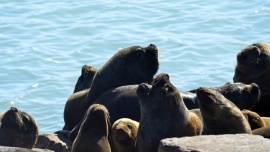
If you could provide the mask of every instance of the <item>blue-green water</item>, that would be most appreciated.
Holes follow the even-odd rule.
[[[146,46],[152,43],[156,44],[160,51],[159,57],[160,65],[159,73],[168,73],[172,81],[180,90],[184,91],[202,86],[218,86],[232,80],[236,63],[236,53],[248,45],[258,41],[270,42],[270,31],[269,27],[270,15],[270,1],[249,0],[230,0],[219,2],[215,0],[201,1],[197,0],[169,1],[164,0],[128,1],[119,1],[99,0],[85,1],[65,0],[57,2],[50,0],[0,0],[0,6],[0,111],[4,112],[13,106],[29,113],[36,119],[41,132],[52,132],[63,128],[63,111],[66,100],[73,90],[82,66],[86,64],[99,67],[120,48],[136,45]]]

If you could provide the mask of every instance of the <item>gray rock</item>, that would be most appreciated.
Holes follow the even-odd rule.
[[[35,148],[31,149],[24,148],[14,147],[0,146],[0,152],[53,152],[53,151],[45,149],[39,149]]]
[[[175,138],[169,138],[161,140],[160,144],[159,145],[158,152],[233,152],[263,152],[270,151],[270,140],[268,139],[263,138],[262,136],[245,134],[233,134],[235,135],[229,134],[231,135],[206,135],[189,137]]]
[[[34,146],[35,148],[46,149],[52,150],[56,152],[70,152],[71,150],[72,143],[69,139],[62,135],[58,134],[42,134],[38,136],[38,140],[35,146]]]

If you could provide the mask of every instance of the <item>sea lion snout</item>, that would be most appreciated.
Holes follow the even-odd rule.
[[[147,47],[152,47],[153,49],[157,49],[157,48],[155,44],[151,44]]]
[[[10,111],[14,112],[18,112],[18,109],[14,107],[12,107],[11,106]]]
[[[257,95],[258,95],[259,99],[261,95],[261,93],[259,87],[256,83],[251,83],[250,86],[251,86],[251,90],[252,94]]]

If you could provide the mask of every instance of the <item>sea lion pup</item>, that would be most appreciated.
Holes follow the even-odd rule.
[[[232,83],[228,82],[223,85],[216,87],[209,88],[218,92],[224,96],[226,98],[235,104],[240,110],[247,109],[251,109],[259,100],[261,95],[260,90],[257,84],[253,83],[249,84],[245,84],[240,82],[238,83]],[[192,107],[192,109],[199,108],[199,105],[198,100]],[[189,92],[194,93],[196,93],[197,89],[189,91]],[[187,102],[184,103],[188,105],[191,103],[192,104],[195,102],[190,102],[189,100],[189,104],[187,104]],[[190,109],[191,109],[190,106],[186,106]]]
[[[261,98],[258,104],[256,104],[252,110],[256,112],[261,116],[270,116],[270,109],[269,111],[270,104],[269,100],[270,100],[270,50],[270,45],[264,42],[258,42],[248,46],[241,51],[237,54],[237,64],[235,69],[235,73],[233,78],[234,82],[252,83],[256,83],[259,87],[261,91]]]
[[[153,44],[148,45],[150,46],[145,47],[137,46],[133,46],[126,48],[120,50],[116,53],[99,69],[97,71],[93,79],[92,84],[89,90],[85,90],[72,94],[68,99],[65,106],[64,113],[65,129],[70,130],[74,128],[82,119],[89,106],[103,93],[108,90],[121,86],[125,85],[138,84],[151,81],[153,77],[157,71],[159,66],[158,59],[158,48]]]
[[[91,84],[92,84],[92,81],[95,74],[97,70],[95,67],[87,65],[84,65],[82,68],[81,72],[81,76],[79,77],[75,86],[73,94],[74,93],[81,91],[85,89],[89,89]]]
[[[208,88],[202,87],[201,87],[197,89],[197,97],[199,102],[201,114],[203,119],[203,134],[209,135],[212,134],[226,134],[247,133],[251,134],[251,129],[249,124],[245,117],[242,113],[239,108],[235,106],[236,105],[227,99],[222,95],[216,91]]]
[[[139,98],[139,102],[141,107],[141,116],[140,123],[137,136],[136,147],[138,150],[138,152],[156,152],[161,139],[172,137],[181,137],[185,136],[190,135],[191,130],[197,130],[189,128],[189,125],[192,124],[196,125],[196,124],[188,122],[190,119],[188,110],[185,105],[179,92],[175,87],[169,80],[169,75],[163,73],[158,75],[153,79],[152,85],[148,85],[144,83],[140,84],[137,89],[137,93]],[[192,134],[195,135],[200,134],[200,131]]]
[[[78,135],[73,143],[71,152],[111,152],[111,149],[109,143],[108,138],[110,123],[108,117],[109,119],[109,114],[107,110],[103,105],[97,104],[92,104],[87,112],[87,116],[85,120],[83,122],[79,131]]]
[[[111,132],[109,139],[110,144],[111,146],[112,152],[135,152],[135,144],[137,136],[138,126],[139,128],[139,123],[136,121],[132,120],[128,118],[122,118],[118,120],[112,125]]]
[[[29,149],[33,148],[33,147],[37,140],[38,136],[38,127],[34,118],[25,112],[20,111],[16,108],[15,107],[11,107],[7,112],[5,112],[1,120],[0,131],[0,145],[3,146],[20,147],[25,148],[29,148]]]

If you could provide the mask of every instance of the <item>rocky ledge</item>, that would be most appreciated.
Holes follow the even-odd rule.
[[[237,134],[233,135],[205,135],[189,137],[175,138],[169,138],[161,140],[159,147],[158,152],[227,152],[231,151],[236,152],[265,152],[270,150],[270,140],[257,135],[240,134]]]

